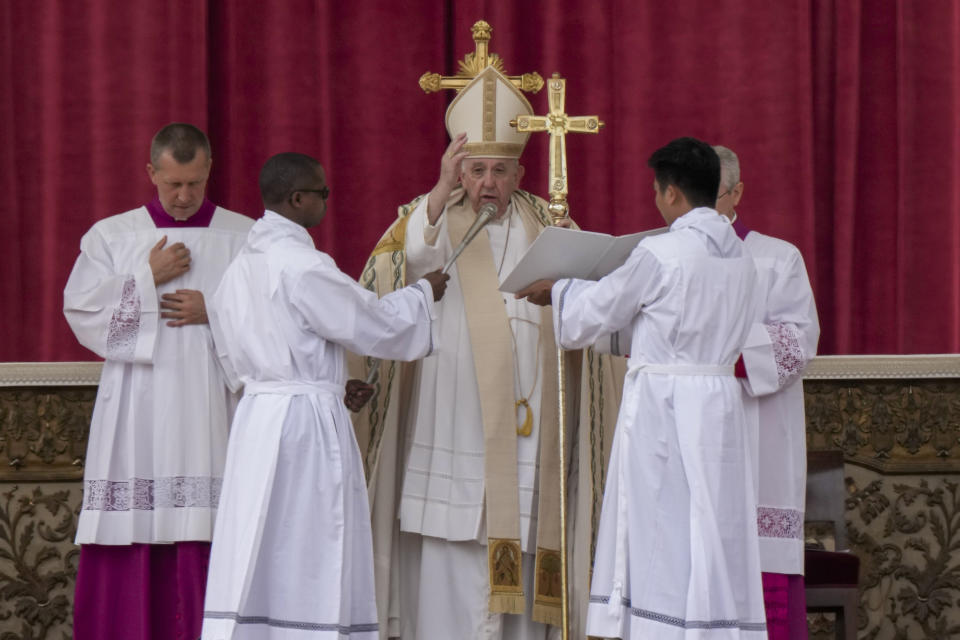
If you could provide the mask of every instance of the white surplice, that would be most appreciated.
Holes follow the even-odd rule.
[[[217,360],[209,325],[170,327],[160,317],[159,296],[180,289],[199,289],[209,301],[231,259],[239,250],[253,221],[249,218],[217,207],[209,227],[157,228],[145,206],[98,222],[81,239],[81,251],[64,291],[64,313],[79,342],[105,359],[92,418],[84,474],[84,499],[75,542],[111,545],[210,540],[220,491],[229,424],[236,402]],[[182,241],[191,252],[190,270],[161,286],[155,286],[148,260],[151,248],[165,235],[168,245]]]
[[[484,522],[484,435],[474,360],[462,291],[455,262],[444,298],[437,304],[438,328],[437,357],[421,362],[408,422],[412,425],[399,514],[401,531],[452,542],[475,541],[481,561],[454,566],[462,580],[489,585],[489,572],[486,562],[486,534]],[[520,539],[526,565],[533,566],[536,543],[538,455],[542,381],[541,350],[554,348],[543,343],[540,336],[541,308],[508,294],[502,296],[515,340],[516,366],[514,385],[517,399],[527,398],[533,415],[533,433],[517,439],[518,486],[520,513]],[[450,624],[439,634],[470,634],[464,627],[467,618],[486,617],[489,591],[478,590],[443,613],[432,606],[436,596],[429,589],[446,589],[446,583],[438,583],[413,568],[402,572],[405,577],[399,591],[403,603],[392,603],[391,629],[400,629],[401,620],[436,616],[433,627],[440,627],[444,613]],[[446,225],[446,215],[442,215],[435,226],[428,225],[426,197],[411,214],[406,233],[407,281],[442,266],[453,251]],[[500,281],[509,274],[530,244],[522,221],[511,203],[503,217],[488,224],[480,233],[487,233]],[[524,624],[545,636],[547,626],[531,622],[527,614]],[[423,564],[440,566],[443,560],[426,558]],[[501,637],[498,630],[485,635],[463,637]],[[427,544],[422,553],[431,554],[436,546]],[[421,632],[403,638],[427,637]],[[500,622],[483,626],[499,629]],[[442,557],[451,557],[457,551],[448,551]],[[476,572],[470,579],[461,572]],[[514,621],[502,623],[506,630]]]
[[[232,427],[209,572],[202,638],[208,640],[338,638],[373,639],[378,636],[369,509],[361,459],[343,398],[346,376],[345,349],[381,358],[410,360],[427,356],[433,351],[432,289],[425,279],[379,299],[339,270],[329,256],[316,250],[306,229],[269,210],[250,232],[248,243],[226,273],[216,294],[212,324],[222,356],[246,388]]]
[[[767,573],[802,574],[804,559],[803,538],[806,474],[806,433],[802,373],[816,352],[820,330],[813,295],[801,254],[793,244],[743,228],[745,248],[755,261],[759,278],[760,320],[753,325],[743,352],[743,361],[748,377],[743,381],[745,410],[759,452],[756,457],[758,490],[757,520],[762,570]]]
[[[587,624],[588,635],[629,639],[732,638],[766,638],[766,630],[755,519],[756,508],[750,450],[739,385],[733,375],[733,366],[745,341],[756,304],[756,270],[728,221],[711,208],[696,208],[676,220],[668,233],[643,239],[624,265],[598,282],[559,280],[552,289],[556,338],[564,348],[580,348],[629,326],[631,331],[630,359],[611,456],[599,529]]]

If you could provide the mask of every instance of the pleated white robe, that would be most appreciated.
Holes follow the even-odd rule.
[[[390,617],[391,635],[405,640],[437,637],[496,638],[546,637],[547,626],[531,621],[532,596],[525,616],[491,616],[488,611],[489,591],[485,517],[485,446],[477,377],[457,263],[453,264],[446,294],[437,305],[437,357],[421,362],[409,419],[411,430],[399,509],[400,528],[403,539],[398,583]],[[517,470],[520,536],[524,569],[535,564],[537,520],[540,426],[543,374],[540,362],[542,351],[551,347],[540,340],[541,308],[510,294],[502,295],[515,342],[515,397],[528,399],[533,418],[531,435],[517,438]],[[409,280],[442,266],[453,252],[444,213],[433,227],[428,224],[426,197],[410,215],[406,236],[407,274]],[[487,234],[499,278],[505,278],[519,261],[531,242],[513,203],[501,218],[491,222],[480,232]],[[428,539],[421,548],[420,535]],[[518,412],[518,425],[525,417]]]
[[[81,239],[81,251],[64,291],[64,313],[79,342],[105,359],[92,419],[84,471],[84,502],[75,539],[78,544],[120,545],[210,540],[220,492],[229,424],[237,403],[218,362],[209,325],[168,326],[160,317],[159,296],[180,289],[199,289],[209,302],[227,266],[243,245],[252,219],[217,207],[208,227],[157,228],[145,206],[99,221]],[[168,246],[182,241],[191,252],[190,270],[161,286],[155,286],[148,259],[151,248],[165,235]]]
[[[315,250],[307,230],[269,210],[252,228],[247,244],[227,272],[216,295],[212,324],[225,359],[245,386],[229,442],[223,492],[212,549],[202,636],[203,640],[378,638],[369,511],[362,464],[343,396],[346,376],[345,349],[381,358],[408,360],[428,356],[432,350],[432,290],[425,280],[379,299],[336,268],[332,258]]]
[[[475,540],[486,546],[484,519],[484,438],[478,388],[462,290],[458,275],[458,264],[453,264],[446,294],[437,305],[438,357],[421,363],[415,404],[411,411],[412,435],[400,507],[401,531],[453,541]],[[534,417],[531,435],[517,438],[521,545],[524,553],[535,553],[539,428],[542,381],[541,352],[552,347],[540,341],[540,308],[509,293],[502,296],[515,340],[517,376],[515,380],[516,397],[528,399]],[[435,227],[427,229],[427,197],[410,216],[406,239],[408,279],[441,267],[453,252],[443,215]],[[500,279],[510,273],[529,245],[523,223],[511,204],[502,218],[488,224],[482,232],[487,233]],[[424,236],[434,236],[434,243],[428,243]]]
[[[623,266],[598,282],[559,280],[553,288],[554,320],[557,339],[564,348],[580,348],[625,327],[631,327],[630,359],[611,456],[599,529],[587,623],[588,635],[626,639],[765,638],[766,631],[755,520],[756,507],[750,451],[739,387],[732,370],[746,337],[756,304],[756,269],[727,220],[709,208],[697,208],[674,221],[669,233],[644,239]]]

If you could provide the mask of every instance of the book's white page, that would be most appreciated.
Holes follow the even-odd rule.
[[[668,227],[662,227],[656,229],[615,237],[605,254],[601,257],[590,276],[585,279],[597,280],[622,266],[631,253],[644,237],[655,235],[668,231]]]
[[[597,279],[621,265],[639,241],[647,235],[663,232],[666,228],[616,237],[602,233],[554,227],[546,227],[528,248],[516,266],[504,279],[499,289],[508,293],[515,293],[541,278],[553,280],[570,277],[585,279]]]

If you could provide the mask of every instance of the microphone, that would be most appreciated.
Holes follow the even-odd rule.
[[[480,207],[476,218],[451,256],[447,261],[442,270],[443,273],[447,273],[461,253],[483,227],[493,219],[497,212],[497,205],[492,202],[488,202]],[[381,361],[378,359],[374,359],[371,363],[371,368],[364,382],[371,385],[378,377],[379,367]]]
[[[461,241],[442,269],[442,273],[447,273],[461,253],[483,227],[493,219],[497,212],[497,205],[492,202],[488,202],[480,207],[476,218],[473,223],[469,228]]]

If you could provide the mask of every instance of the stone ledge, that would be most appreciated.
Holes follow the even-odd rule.
[[[10,362],[0,364],[0,387],[30,387],[93,386],[98,384],[103,364],[102,362]]]
[[[960,355],[950,354],[930,354],[926,355],[861,355],[817,356],[805,371],[804,378],[811,380],[851,379],[877,379],[960,378]],[[37,386],[94,386],[98,383],[103,362],[13,362],[0,364],[0,387]]]
[[[950,354],[929,354],[925,355],[863,355],[817,356],[810,364],[804,374],[804,380],[871,379],[960,378],[960,355]]]

